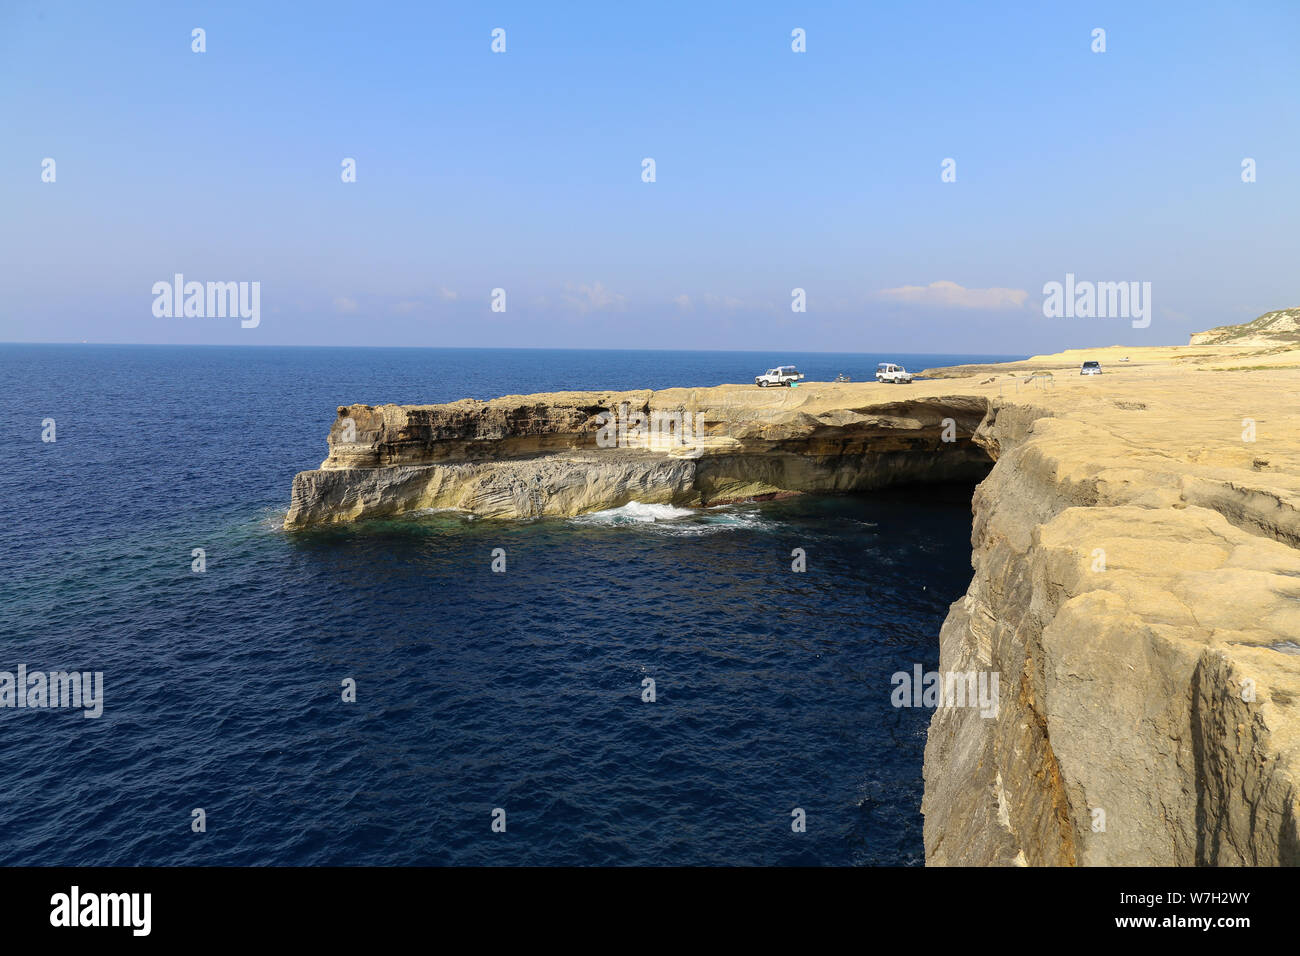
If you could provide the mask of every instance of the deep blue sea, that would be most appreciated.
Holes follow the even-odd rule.
[[[970,488],[941,486],[707,509],[634,508],[577,519],[503,522],[439,513],[290,535],[280,529],[294,473],[320,465],[337,404],[422,403],[561,389],[630,389],[746,382],[772,364],[796,362],[810,379],[870,379],[877,361],[901,361],[912,369],[1005,357],[591,351],[0,345],[0,669],[103,671],[103,716],[86,720],[80,710],[0,708],[0,865],[657,864],[921,864],[921,761],[929,712],[891,707],[892,672],[937,666],[939,623],[969,583]],[[491,573],[491,549],[506,548],[507,573]],[[791,573],[791,549],[806,549],[807,573]],[[791,832],[792,809],[806,811],[807,832]],[[356,680],[357,702],[341,701],[343,679]],[[206,550],[206,571],[192,571],[192,549]],[[505,810],[506,832],[492,832],[493,809]],[[657,700],[642,702],[643,679],[655,680]],[[192,832],[194,809],[204,809],[207,832]],[[42,442],[43,420],[55,419],[55,442]]]

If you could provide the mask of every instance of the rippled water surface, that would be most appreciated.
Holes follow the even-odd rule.
[[[279,530],[294,472],[319,465],[338,403],[427,402],[566,388],[665,387],[745,380],[776,360],[797,361],[810,378],[867,377],[877,360],[901,360],[917,368],[979,357],[821,356],[684,353],[203,348],[0,345],[4,523],[0,530],[0,669],[103,671],[104,716],[85,720],[80,711],[0,709],[0,862],[8,864],[913,864],[921,862],[919,798],[927,712],[890,707],[891,673],[937,665],[937,628],[969,580],[969,488],[932,487],[845,498],[805,498],[696,511],[639,505],[570,520],[499,522],[440,512],[291,536]],[[358,703],[340,701],[342,679],[356,679]],[[792,808],[807,811],[807,833],[791,833]],[[492,549],[506,549],[507,573],[491,573]],[[191,833],[191,811],[205,809],[207,833]],[[806,550],[807,573],[791,572],[792,549]],[[507,832],[490,831],[495,807],[506,809]],[[206,572],[191,571],[192,549],[206,550]],[[55,419],[57,441],[41,442],[44,419]],[[643,679],[654,679],[657,701],[641,701]]]

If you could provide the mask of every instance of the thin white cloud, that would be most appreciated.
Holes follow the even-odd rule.
[[[688,311],[693,309],[693,304],[688,294],[682,294],[673,299],[674,304],[680,309],[684,311]]]
[[[344,296],[340,296],[333,299],[333,304],[336,311],[345,314],[349,314],[357,312],[358,308],[358,304],[354,299]]]
[[[567,305],[581,313],[619,309],[624,307],[625,297],[604,287],[601,282],[597,281],[589,284],[580,284],[566,283],[564,299]]]
[[[720,296],[710,293],[706,293],[703,297],[704,303],[709,307],[715,309],[728,309],[728,310],[745,308],[747,304],[744,300],[731,296]]]
[[[905,286],[883,290],[878,294],[883,298],[908,305],[936,306],[978,309],[1007,309],[1023,307],[1030,294],[1024,290],[1005,288],[968,289],[952,281],[940,280],[925,286]]]
[[[441,298],[447,301],[453,301],[459,298],[458,292],[440,286],[438,293]]]

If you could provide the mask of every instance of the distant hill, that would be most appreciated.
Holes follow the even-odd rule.
[[[1295,344],[1300,343],[1300,308],[1290,308],[1267,313],[1246,324],[1217,327],[1205,332],[1191,334],[1189,345],[1235,345],[1262,346]]]

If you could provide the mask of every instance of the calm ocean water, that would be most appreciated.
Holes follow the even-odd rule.
[[[794,362],[812,379],[868,379],[881,359],[918,369],[991,357],[586,351],[230,348],[0,345],[0,498],[0,669],[103,671],[104,716],[86,720],[78,710],[0,710],[0,863],[56,865],[443,864],[920,864],[921,758],[929,712],[889,706],[890,674],[936,663],[938,625],[969,582],[969,488],[902,489],[868,496],[793,500],[690,512],[635,508],[572,520],[497,523],[441,513],[297,535],[279,530],[293,475],[325,458],[325,435],[339,403],[430,402],[560,389],[700,386],[748,380],[771,364]],[[807,549],[808,573],[790,573],[792,548]],[[508,573],[490,573],[494,547],[507,549]],[[340,681],[356,679],[358,703],[341,702]],[[791,833],[792,808],[807,811],[807,833]],[[192,548],[206,549],[206,573],[191,571]],[[643,678],[656,680],[657,702],[641,702]],[[206,811],[207,833],[191,832],[193,809]],[[507,832],[491,832],[492,812],[505,808]],[[45,418],[56,420],[57,442],[41,442]]]

